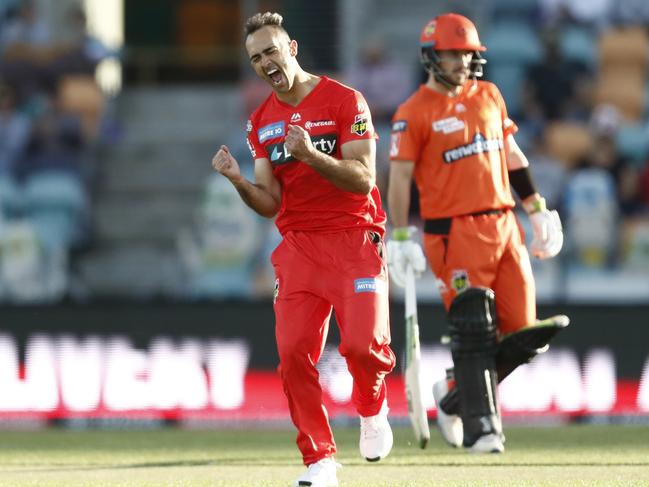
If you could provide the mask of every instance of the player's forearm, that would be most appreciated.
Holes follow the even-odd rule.
[[[337,159],[318,151],[317,153],[303,161],[311,167],[337,187],[343,190],[359,194],[369,194],[375,185],[375,175],[373,171],[359,160],[351,159]]]
[[[390,219],[393,228],[400,228],[408,226],[408,220],[411,192],[410,187],[410,178],[406,182],[392,171],[390,177],[388,193],[388,204]]]
[[[281,202],[276,200],[274,196],[269,191],[262,187],[252,183],[244,178],[233,181],[232,182],[242,199],[249,207],[262,216],[269,218],[274,217],[279,210]]]

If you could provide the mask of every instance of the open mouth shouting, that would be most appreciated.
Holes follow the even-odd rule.
[[[271,79],[272,85],[277,86],[281,84],[283,79],[283,76],[280,70],[274,67],[266,71],[267,76]]]

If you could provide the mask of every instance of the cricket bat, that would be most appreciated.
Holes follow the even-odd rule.
[[[406,345],[405,387],[408,404],[409,417],[420,448],[425,449],[430,438],[430,434],[426,410],[423,404],[419,376],[421,357],[417,311],[416,292],[414,271],[410,263],[406,269],[405,301]]]

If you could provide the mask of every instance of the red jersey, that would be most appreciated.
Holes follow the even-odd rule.
[[[479,81],[469,85],[456,97],[450,97],[422,85],[414,94],[399,107],[393,119],[390,155],[392,160],[415,161],[414,177],[420,194],[421,216],[426,219],[453,217],[493,209],[511,208],[515,204],[510,190],[504,145],[505,137],[517,131],[517,127],[508,116],[503,98],[495,85],[488,82]]]
[[[361,93],[336,81],[323,76],[314,89],[295,107],[280,101],[273,92],[253,113],[247,125],[248,144],[254,159],[269,159],[274,174],[281,186],[281,206],[275,223],[282,234],[288,231],[333,231],[361,227],[373,229],[383,235],[386,219],[376,185],[368,195],[357,194],[338,188],[306,164],[293,158],[286,150],[284,144],[288,124],[301,126],[308,132],[315,149],[341,160],[341,146],[348,141],[376,138],[369,109]]]

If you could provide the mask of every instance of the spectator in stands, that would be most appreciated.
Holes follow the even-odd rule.
[[[579,161],[574,171],[570,175],[566,185],[564,205],[567,216],[566,224],[569,246],[577,263],[587,267],[598,268],[613,264],[618,253],[618,232],[621,221],[620,216],[628,216],[636,212],[639,207],[637,176],[635,171],[625,158],[620,155],[616,148],[615,137],[620,121],[619,112],[613,106],[603,105],[594,110],[590,123],[590,127],[593,134],[593,145],[588,154]]]
[[[46,47],[51,40],[51,34],[44,20],[40,15],[34,0],[22,0],[16,16],[9,19],[3,27],[0,37],[0,43],[4,57],[13,56],[32,55],[32,49]]]
[[[66,75],[73,74],[83,74],[93,76],[97,65],[104,59],[112,55],[111,51],[98,39],[88,33],[86,15],[81,5],[74,5],[69,10],[66,17],[67,24],[65,29],[66,37],[59,43],[56,55],[52,61],[50,69],[53,76],[57,80]]]
[[[589,107],[585,106],[589,101],[584,99],[582,90],[584,86],[589,86],[589,78],[592,74],[584,63],[569,61],[562,56],[559,44],[558,30],[548,30],[542,37],[545,51],[544,57],[541,61],[530,66],[527,70],[525,78],[524,97],[532,106],[536,105],[535,110],[528,107],[528,111],[540,113],[545,121],[550,121],[560,119],[586,119]]]
[[[596,167],[604,169],[611,175],[617,193],[620,210],[623,216],[628,216],[638,212],[641,208],[638,181],[638,170],[632,165],[628,159],[620,154],[616,145],[616,135],[621,122],[621,117],[618,109],[611,105],[604,104],[597,107],[593,112],[590,123],[594,138],[594,144],[588,157],[581,161],[578,167]]]
[[[404,102],[415,85],[414,72],[411,67],[401,62],[391,54],[382,38],[378,36],[371,36],[361,48],[359,62],[353,64],[345,76],[346,83],[363,93],[372,112],[375,129],[379,136],[377,143],[377,186],[383,194],[387,189],[387,181],[389,170],[389,162],[388,158],[391,120],[392,115],[400,103]]]
[[[546,149],[543,138],[540,133],[533,137],[531,146],[528,152],[528,158],[530,161],[530,168],[535,182],[541,194],[543,194],[549,207],[557,208],[561,206],[561,198],[564,190],[564,186],[568,175],[565,167],[562,163],[551,156]]]
[[[16,97],[13,90],[10,86],[0,82],[0,174],[8,174],[13,176],[18,164],[25,152],[30,137],[31,127],[31,121],[27,116],[18,111]]]
[[[23,0],[20,4],[17,15],[6,22],[0,33],[0,73],[7,83],[13,86],[19,98],[24,99],[43,89],[46,84],[47,75],[45,68],[46,63],[51,59],[51,34],[37,8],[36,3],[32,0]]]
[[[44,112],[34,123],[33,130],[25,156],[22,162],[17,168],[18,178],[24,179],[37,172],[51,169],[68,171],[82,178],[82,151],[85,142],[83,135],[81,121],[79,117],[61,110],[55,97],[48,97]]]
[[[346,74],[346,80],[349,85],[353,86],[364,94],[373,114],[375,125],[382,123],[389,125],[392,115],[399,104],[405,101],[414,85],[413,73],[409,66],[404,64],[392,56],[381,37],[374,36],[367,41],[361,50],[359,62],[354,64]]]
[[[607,23],[610,11],[614,3],[612,0],[539,0],[540,17],[545,24],[555,26],[566,23],[575,24],[597,29],[602,27]]]
[[[640,171],[640,176],[638,182],[638,195],[641,213],[645,215],[649,215],[649,156],[647,160],[643,166]]]

